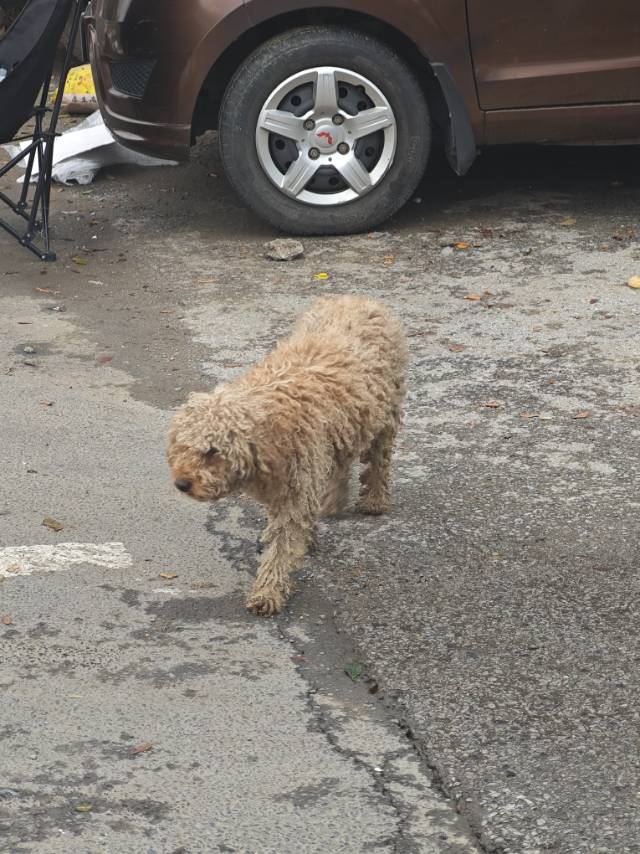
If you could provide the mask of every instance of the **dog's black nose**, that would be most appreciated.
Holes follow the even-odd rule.
[[[184,478],[178,478],[173,482],[177,489],[185,493],[190,491],[192,485],[190,481]]]

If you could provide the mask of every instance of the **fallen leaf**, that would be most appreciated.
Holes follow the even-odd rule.
[[[465,295],[464,299],[470,301],[479,301],[482,299],[482,295],[474,293],[466,295]]]
[[[494,400],[491,400],[487,402],[482,405],[486,408],[494,409],[499,408],[500,404],[499,402]]]
[[[160,310],[159,314],[164,314],[166,315],[175,313],[175,309],[166,309],[164,310]]]
[[[98,362],[102,364],[107,364],[109,363],[113,360],[113,356],[107,355],[102,355],[98,357]]]
[[[540,414],[539,413],[531,412],[522,412],[521,414],[520,412],[520,417],[526,419],[532,419],[539,418]]]
[[[17,563],[13,563],[6,567],[6,571],[9,573],[17,573],[21,571],[23,567],[19,564]]]
[[[452,352],[461,352],[465,350],[466,346],[462,344],[458,344],[454,343],[454,344],[449,345],[449,350]]]
[[[320,272],[315,274],[314,273],[313,279],[317,281],[325,281],[329,279],[330,279],[330,274],[326,272]]]
[[[574,415],[574,419],[585,419],[591,417],[592,414],[591,411],[581,411]]]
[[[61,291],[52,289],[53,288],[44,288],[36,287],[35,290],[40,293],[50,295],[61,295]]]
[[[55,531],[60,531],[64,529],[64,525],[55,519],[51,517],[47,516],[42,521],[42,525],[51,529]]]
[[[13,621],[11,616],[7,615],[3,615],[0,619],[3,625],[7,626],[11,625]]]
[[[576,218],[572,217],[568,217],[566,218],[560,222],[560,225],[565,226],[572,226],[576,224],[577,222]]]
[[[216,283],[216,279],[213,277],[207,277],[209,278],[205,278],[199,279],[197,280],[198,284],[212,284]]]
[[[630,288],[635,289],[640,289],[640,276],[633,276],[629,278],[627,283]]]
[[[131,750],[131,755],[137,755],[151,751],[153,748],[153,744],[149,742],[145,742],[138,745]]]
[[[88,264],[88,259],[85,258],[81,256],[73,256],[71,260],[76,264],[79,266],[83,266]]]
[[[93,804],[89,803],[80,803],[75,805],[74,810],[80,813],[87,813],[93,811]]]
[[[178,574],[174,572],[161,572],[158,576],[164,579],[173,579],[178,577]]]
[[[465,250],[471,248],[471,244],[465,241],[461,241],[459,242],[454,243],[454,248],[455,248],[459,250]]]
[[[392,255],[384,256],[383,263],[386,266],[390,266],[394,264],[395,262],[395,256]]]
[[[364,669],[360,663],[356,662],[350,662],[344,669],[345,674],[354,682],[361,677]]]

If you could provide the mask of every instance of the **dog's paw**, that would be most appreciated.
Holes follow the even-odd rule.
[[[259,592],[255,592],[250,595],[245,605],[249,611],[260,616],[271,616],[280,612],[286,600],[286,596],[281,592],[277,590],[262,590]]]
[[[391,502],[387,500],[377,500],[365,497],[359,500],[356,508],[358,512],[367,515],[381,515],[390,511],[391,507]]]

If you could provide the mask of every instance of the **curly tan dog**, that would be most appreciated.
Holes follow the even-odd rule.
[[[292,588],[290,573],[300,567],[313,537],[318,517],[341,511],[347,499],[350,464],[358,457],[367,466],[361,475],[360,511],[376,515],[390,508],[390,466],[394,440],[400,423],[407,357],[405,338],[400,322],[380,303],[359,296],[319,299],[271,354],[234,382],[217,387],[211,394],[193,394],[174,418],[169,435],[168,458],[176,487],[196,500],[211,502],[239,490],[265,505],[269,522],[262,536],[266,549],[246,607],[265,616],[279,612]]]

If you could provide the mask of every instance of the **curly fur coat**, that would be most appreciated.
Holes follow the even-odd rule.
[[[213,501],[238,490],[248,494],[266,507],[269,522],[261,538],[267,547],[246,607],[267,616],[280,610],[291,590],[290,572],[300,567],[313,536],[318,517],[341,511],[347,500],[350,465],[358,458],[367,466],[361,475],[360,511],[379,514],[390,508],[390,465],[394,441],[401,419],[407,357],[405,337],[400,322],[380,303],[364,297],[350,296],[319,299],[271,354],[234,382],[217,387],[211,394],[193,394],[172,421],[167,454],[176,487],[197,500]]]

